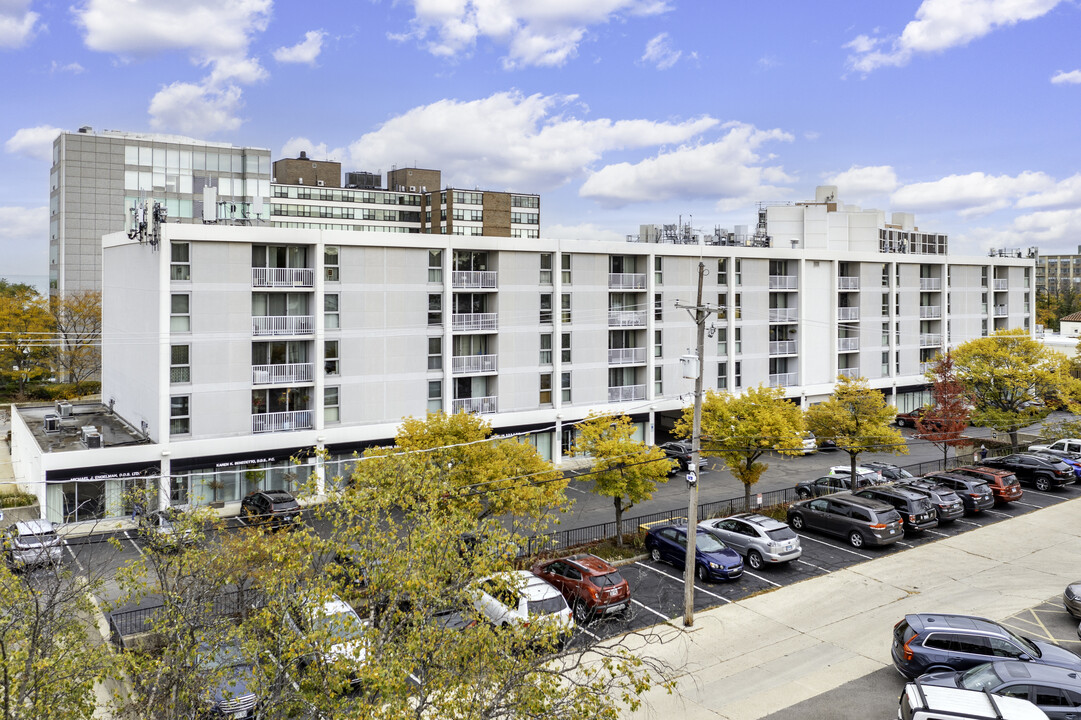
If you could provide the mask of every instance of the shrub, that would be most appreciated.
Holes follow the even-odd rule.
[[[37,501],[37,497],[28,493],[19,491],[15,493],[0,495],[0,508],[12,508],[29,506],[34,505]]]

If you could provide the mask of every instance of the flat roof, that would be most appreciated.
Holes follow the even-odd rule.
[[[42,451],[52,453],[76,451],[83,451],[87,449],[82,440],[81,427],[93,425],[102,436],[102,447],[151,444],[153,443],[110,411],[108,407],[98,402],[72,403],[71,416],[60,418],[60,433],[45,433],[44,421],[46,414],[59,414],[55,405],[16,406],[16,410],[26,423]]]

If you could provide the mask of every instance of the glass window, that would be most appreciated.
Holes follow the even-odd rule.
[[[442,283],[442,250],[428,250],[428,282],[438,283]]]
[[[539,364],[548,365],[552,364],[552,349],[553,337],[552,333],[542,333],[540,336],[540,347]]]
[[[185,383],[190,383],[190,345],[171,345],[171,354],[170,382],[174,384]]]
[[[662,338],[662,330],[654,330],[654,357],[662,357],[663,353]]]
[[[661,293],[656,293],[654,297],[654,317],[656,321],[663,321],[663,297]]]
[[[733,293],[733,319],[741,319],[741,293]]]
[[[191,328],[190,315],[190,296],[186,294],[171,294],[171,306],[170,329],[173,332],[190,332]]]
[[[561,363],[571,363],[571,333],[561,333]]]
[[[339,246],[324,246],[324,264],[325,280],[334,282],[340,280],[339,263]]]
[[[718,362],[717,385],[718,389],[723,390],[727,389],[728,385],[728,381],[727,362]]]
[[[428,337],[428,361],[427,366],[429,370],[438,370],[442,369],[442,337]]]
[[[741,361],[736,361],[734,364],[734,386],[737,390],[742,388],[742,372]]]
[[[718,354],[723,355],[727,355],[728,351],[727,344],[727,328],[717,328],[718,346]]]
[[[171,251],[170,279],[176,281],[190,280],[190,271],[189,244],[182,242],[171,242]]]
[[[727,285],[728,281],[727,276],[727,258],[720,258],[718,261],[718,267],[717,276],[719,285]]]
[[[568,292],[561,295],[561,322],[569,324],[572,320],[571,309],[571,296]]]
[[[657,365],[654,369],[654,390],[655,396],[659,397],[663,395],[663,379],[662,381],[663,374],[662,372],[663,368]]]
[[[567,403],[571,402],[571,372],[563,372],[561,375],[561,400],[563,403]]]
[[[431,412],[437,412],[441,411],[443,407],[442,400],[442,380],[428,381],[428,398],[427,409]]]
[[[657,255],[654,259],[655,284],[659,285],[663,283],[663,258]]]
[[[734,260],[734,284],[738,286],[742,284],[742,261],[739,257]]]
[[[339,295],[335,293],[324,295],[324,329],[340,329],[339,301]]]
[[[552,373],[542,373],[540,376],[540,384],[539,403],[542,405],[548,405],[552,404]]]
[[[183,396],[172,396],[170,399],[170,435],[183,435],[190,434],[190,396],[185,395]]]
[[[566,253],[561,255],[561,269],[562,267],[561,277],[562,283],[569,284],[571,283],[571,255]]]
[[[335,423],[340,421],[340,395],[338,386],[324,386],[324,421],[327,423]]]
[[[428,326],[442,325],[442,294],[433,293],[428,295]]]
[[[539,320],[540,324],[552,324],[553,320],[553,309],[552,304],[553,298],[551,293],[542,293],[540,296],[540,307]]]
[[[552,266],[553,258],[552,253],[540,253],[540,275],[539,280],[541,284],[552,284]]]
[[[742,332],[742,328],[737,326],[734,330],[734,354],[741,354],[742,350],[742,344],[741,340]]]
[[[325,340],[324,345],[325,375],[339,375],[339,344],[337,340]]]

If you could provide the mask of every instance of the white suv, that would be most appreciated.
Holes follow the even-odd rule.
[[[1071,456],[1081,455],[1081,439],[1071,438],[1060,439],[1048,445],[1030,445],[1028,449],[1029,453],[1038,452],[1043,452],[1061,456],[1073,457]]]
[[[1048,716],[1038,707],[1029,701],[1019,698],[1002,696],[983,691],[925,685],[917,681],[907,684],[899,699],[898,720],[1048,720]]]
[[[556,587],[528,571],[521,570],[512,572],[500,573],[478,581],[472,587],[473,605],[487,621],[496,626],[513,625],[525,625],[539,618],[555,623],[564,637],[569,637],[574,628],[572,612],[563,596]]]

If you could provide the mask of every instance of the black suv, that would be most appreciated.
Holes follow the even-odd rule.
[[[1073,471],[1065,463],[1032,454],[1019,453],[1001,457],[984,459],[978,464],[1003,469],[1013,472],[1020,482],[1033,485],[1037,490],[1045,491],[1051,488],[1071,484],[1075,478]]]
[[[994,507],[994,496],[988,485],[984,481],[967,476],[945,472],[927,474],[925,478],[951,489],[960,497],[964,505],[965,512],[972,514]]]
[[[795,489],[798,498],[803,499],[818,497],[852,489],[849,475],[837,475],[821,477],[814,480],[805,481],[798,483]],[[858,488],[872,487],[875,483],[863,476],[858,476]]]
[[[664,443],[659,446],[669,460],[673,460],[676,464],[672,467],[671,472],[674,472],[678,470],[686,472],[692,459],[692,443],[688,441],[683,440],[681,441],[673,441]]]
[[[252,524],[264,524],[274,528],[294,526],[300,522],[300,507],[293,495],[286,491],[281,490],[255,491],[248,495],[242,500],[241,509],[241,516],[248,522]]]
[[[787,510],[787,521],[793,529],[800,531],[806,528],[845,538],[854,548],[866,545],[888,545],[900,540],[903,534],[901,518],[893,506],[878,500],[855,496],[850,493],[845,492],[823,497],[800,501],[792,504]]]
[[[938,526],[937,513],[931,502],[927,497],[920,493],[902,486],[889,484],[877,486],[858,491],[855,495],[885,502],[893,506],[901,516],[904,532],[909,533],[916,533]]]
[[[963,501],[951,488],[940,484],[929,478],[913,478],[899,483],[904,487],[920,493],[929,499],[936,510],[939,524],[951,522],[963,516],[965,510]]]

